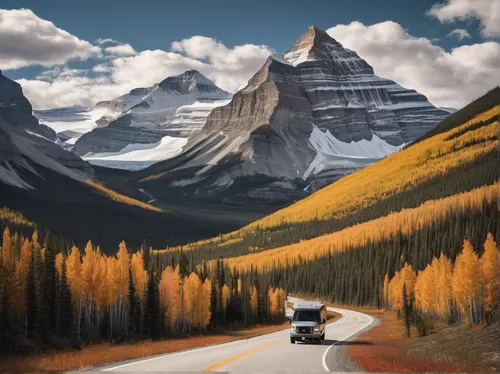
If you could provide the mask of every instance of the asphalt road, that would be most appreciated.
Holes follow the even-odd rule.
[[[243,373],[303,372],[345,371],[347,368],[337,354],[342,343],[352,339],[362,331],[370,329],[374,323],[374,319],[365,314],[348,310],[333,308],[327,309],[342,314],[341,318],[327,326],[326,338],[321,345],[313,343],[302,343],[290,344],[289,329],[243,340],[207,347],[113,364],[97,369],[101,371],[120,372],[198,372],[209,371]]]

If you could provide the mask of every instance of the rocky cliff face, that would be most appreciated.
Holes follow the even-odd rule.
[[[166,136],[174,138],[186,138],[199,131],[204,124],[208,113],[216,106],[226,104],[231,96],[197,71],[187,71],[183,74],[168,78],[152,87],[140,92],[141,100],[116,119],[110,122],[106,127],[94,129],[80,137],[72,150],[77,155],[89,157],[93,157],[97,154],[118,152],[128,146],[136,144],[153,144],[159,142]]]
[[[56,133],[48,127],[39,124],[37,119],[32,115],[32,106],[24,96],[20,85],[4,76],[0,73],[0,181],[22,188],[35,188],[23,180],[22,174],[27,172],[38,175],[32,166],[36,164],[79,180],[91,178],[93,174],[92,167],[78,157],[64,150],[59,146],[53,143],[56,139]]]
[[[259,187],[239,188],[237,195],[243,197],[259,194],[277,199],[290,196],[282,191],[304,190],[310,191],[388,155],[426,132],[450,114],[446,111],[436,108],[422,95],[413,90],[406,89],[392,81],[376,76],[371,66],[353,51],[348,50],[322,30],[312,25],[283,57],[271,56],[244,89],[236,93],[230,103],[213,110],[201,132],[190,139],[182,154],[174,162],[163,165],[171,172],[167,180],[171,187],[192,186],[194,194],[208,194],[224,196],[238,179],[267,177]],[[194,176],[182,170],[195,170]],[[180,179],[172,180],[176,172]]]

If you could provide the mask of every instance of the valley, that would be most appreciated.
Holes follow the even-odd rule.
[[[440,70],[417,79],[413,59],[425,59],[424,49],[432,46],[432,56],[440,56],[439,48],[426,38],[398,35],[413,47],[373,56],[380,39],[398,37],[394,23],[385,22],[393,31],[371,39],[369,48],[351,35],[364,29],[359,23],[324,30],[311,24],[293,43],[276,32],[276,39],[289,44],[283,54],[264,45],[245,44],[228,47],[218,40],[197,35],[170,43],[170,50],[141,51],[110,38],[86,42],[64,31],[60,37],[89,50],[83,54],[74,53],[66,60],[80,67],[97,60],[100,64],[80,70],[42,62],[0,72],[0,371],[76,370],[149,372],[162,370],[251,372],[280,371],[451,371],[498,370],[500,356],[494,335],[500,323],[500,86],[492,78],[468,104],[452,110],[444,81],[476,72],[472,62],[449,74],[442,74],[464,50],[456,46],[426,67]],[[403,54],[402,64],[412,64],[405,76],[384,67]],[[78,83],[57,100],[42,95],[65,86],[73,79]],[[322,300],[324,304],[303,306],[314,317],[298,320],[302,300]],[[2,59],[4,10],[0,9],[0,68],[10,59]],[[36,93],[32,81],[15,74],[32,74],[38,68]],[[479,346],[465,344],[454,352],[461,339],[480,340]],[[40,32],[61,30],[47,20]],[[474,359],[480,349],[487,350],[490,359]],[[33,106],[37,103],[66,103],[60,107]],[[25,17],[38,17],[29,10],[21,9]],[[431,79],[439,89],[424,89]],[[498,42],[483,42],[494,51]],[[327,325],[326,312],[336,315]]]

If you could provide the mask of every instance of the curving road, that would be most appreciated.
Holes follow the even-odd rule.
[[[348,370],[339,358],[337,352],[341,343],[351,339],[363,331],[371,328],[374,323],[373,318],[365,314],[348,310],[328,307],[329,310],[342,314],[342,318],[327,326],[326,339],[321,345],[306,343],[291,344],[289,340],[289,329],[256,337],[238,341],[191,350],[114,364],[97,369],[102,371],[119,372],[178,372],[187,371],[196,372],[211,371],[240,373],[271,372],[309,372],[342,371]],[[290,301],[294,302],[298,300],[291,297]]]

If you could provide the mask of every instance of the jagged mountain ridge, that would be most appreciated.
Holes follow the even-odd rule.
[[[256,188],[252,186],[237,192],[234,200],[259,195],[272,199],[291,198],[285,191],[292,192],[303,188],[314,190],[394,152],[401,146],[419,137],[450,114],[435,107],[422,94],[404,88],[392,81],[375,75],[372,67],[353,51],[348,50],[322,30],[312,25],[283,57],[270,56],[260,70],[251,78],[246,87],[235,94],[229,104],[216,108],[211,112],[203,129],[190,139],[180,157],[152,167],[140,175],[144,177],[168,171],[168,176],[162,179],[173,188],[191,186],[193,196],[225,196],[238,178],[265,177],[269,179]]]
[[[78,180],[83,180],[92,178],[94,174],[91,166],[76,156],[66,151],[53,142],[57,139],[56,133],[51,128],[39,124],[37,119],[32,115],[32,106],[23,94],[21,86],[3,75],[0,70],[0,181],[19,188],[28,189],[37,188],[33,184],[25,181],[21,175],[27,173],[43,178],[36,170],[36,164],[46,168]]]
[[[120,160],[125,164],[124,168],[129,168],[126,161],[135,161],[133,156],[128,160],[122,154],[142,148],[141,144],[145,145],[149,144],[152,149],[158,148],[166,153],[163,157],[159,156],[159,161],[170,157],[180,152],[188,137],[200,130],[204,124],[208,114],[215,106],[227,104],[230,94],[216,86],[213,82],[195,70],[189,70],[182,74],[168,78],[148,89],[144,89],[142,98],[121,115],[102,128],[96,128],[80,137],[71,150],[76,154],[83,157],[93,164],[103,160],[105,165],[112,161],[117,161],[112,166],[120,168]],[[125,149],[127,146],[133,149]],[[149,161],[158,161],[154,159]]]

